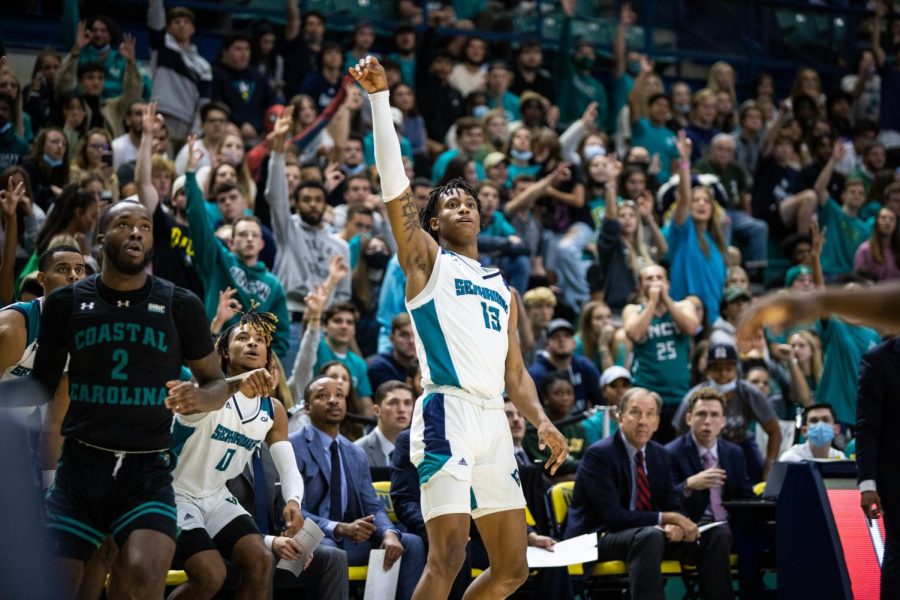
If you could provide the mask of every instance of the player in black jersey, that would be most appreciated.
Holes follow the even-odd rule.
[[[153,239],[151,216],[141,204],[124,201],[108,207],[100,218],[98,240],[105,254],[101,273],[51,293],[45,301],[32,376],[0,384],[0,395],[7,404],[25,405],[47,401],[57,386],[68,355],[70,405],[61,430],[66,439],[55,481],[47,496],[46,521],[56,539],[55,548],[62,562],[65,591],[74,593],[81,579],[83,567],[105,536],[111,535],[121,551],[112,568],[109,597],[158,598],[164,593],[165,577],[175,549],[176,515],[172,485],[171,424],[173,411],[185,414],[218,410],[237,389],[249,395],[268,395],[272,380],[266,372],[254,371],[242,380],[225,381],[212,343],[203,305],[194,294],[144,272],[151,259]],[[179,381],[182,362],[186,360],[197,383]]]

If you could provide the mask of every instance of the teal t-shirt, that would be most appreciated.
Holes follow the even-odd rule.
[[[416,59],[414,54],[412,58],[405,58],[395,51],[389,55],[389,58],[399,66],[401,77],[401,81],[407,85],[415,89],[415,83]]]
[[[584,437],[585,445],[588,449],[593,443],[603,438],[603,412],[596,412],[589,417],[582,421],[582,425],[584,432]],[[618,422],[614,419],[610,417],[609,426],[609,432],[611,436],[619,430]]]
[[[481,233],[492,236],[501,237],[508,237],[517,234],[516,230],[508,221],[503,213],[499,211],[495,211],[490,218],[490,223],[484,226]]]
[[[519,97],[511,92],[508,91],[504,93],[502,100],[502,107],[506,114],[507,120],[511,122],[519,120],[521,117],[519,106]],[[493,97],[488,97],[488,106],[491,108],[497,108],[497,104]]]
[[[830,196],[825,203],[818,208],[818,221],[820,229],[828,228],[825,234],[826,240],[822,250],[821,259],[822,268],[826,275],[833,275],[853,272],[854,259],[857,248],[870,237],[872,230],[872,225],[861,218],[850,216],[844,213],[842,207]]]
[[[524,166],[520,166],[511,162],[508,166],[507,173],[508,173],[506,185],[507,188],[511,188],[516,177],[523,174],[537,177],[541,169],[541,164],[531,164]]]
[[[852,426],[856,421],[857,387],[859,372],[859,364],[864,353],[882,341],[876,330],[865,327],[851,325],[839,319],[833,317],[826,320],[820,321],[816,328],[822,341],[825,351],[823,373],[816,392],[816,401],[830,404],[833,408],[839,423]]]
[[[631,143],[632,147],[639,146],[646,148],[651,158],[655,155],[659,156],[660,170],[656,178],[660,184],[665,182],[671,177],[671,160],[680,157],[676,145],[676,135],[664,125],[656,126],[645,117],[632,124],[632,138]]]
[[[643,340],[633,344],[634,357],[632,366],[633,386],[646,388],[659,393],[665,404],[680,404],[684,396],[690,390],[690,338],[678,329],[670,313],[659,316],[654,315]]]
[[[317,359],[313,371],[314,373],[318,373],[322,366],[329,362],[337,360],[344,364],[350,372],[353,388],[357,393],[357,397],[372,397],[372,391],[367,372],[367,366],[366,361],[350,349],[343,357],[337,354],[327,345],[324,335],[320,340],[319,346],[317,352]]]
[[[702,252],[693,219],[690,215],[680,227],[673,219],[666,227],[664,233],[669,246],[670,272],[670,296],[678,302],[688,295],[697,295],[702,301],[711,323],[715,322],[719,315],[719,308],[727,275],[727,267],[723,256],[708,230],[703,233],[709,252],[708,256]]]

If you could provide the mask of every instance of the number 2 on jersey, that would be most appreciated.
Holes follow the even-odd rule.
[[[657,343],[657,361],[662,361],[677,359],[677,353],[674,340],[669,340],[669,341]]]
[[[116,349],[112,354],[112,360],[118,364],[112,369],[111,376],[112,380],[124,381],[128,381],[128,375],[123,372],[128,363],[129,359],[128,352],[123,349]]]
[[[485,302],[481,302],[482,309],[485,328],[497,331],[501,331],[501,327],[499,317],[499,309],[493,306],[489,307]]]

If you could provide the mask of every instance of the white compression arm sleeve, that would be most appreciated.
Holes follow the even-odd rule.
[[[270,452],[281,482],[282,495],[285,501],[296,500],[298,505],[302,505],[302,501],[304,490],[303,480],[299,472],[291,443],[286,441],[281,441],[275,443],[270,446]]]
[[[402,160],[399,141],[394,125],[390,108],[388,90],[369,95],[372,110],[374,149],[377,170],[380,178],[383,201],[388,201],[398,198],[410,185]]]

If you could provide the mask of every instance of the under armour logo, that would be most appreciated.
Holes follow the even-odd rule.
[[[458,465],[463,466],[469,466],[464,458],[461,458],[458,463]]]
[[[117,307],[121,308],[122,307],[130,307],[130,302],[126,300],[126,301],[117,300]]]
[[[80,306],[81,310],[91,310],[93,309],[95,305],[93,302],[87,303],[83,302]]]

